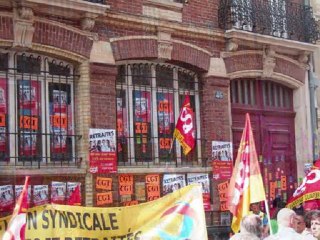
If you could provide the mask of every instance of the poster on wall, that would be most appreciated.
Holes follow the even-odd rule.
[[[14,199],[13,186],[11,185],[2,185],[4,186],[0,186],[0,211],[2,212],[7,211],[11,211],[14,205]]]
[[[34,185],[33,188],[33,202],[34,206],[38,206],[42,205],[50,203],[49,202],[49,190],[48,185]]]
[[[37,81],[21,80],[19,82],[19,107],[20,123],[19,127],[22,132],[20,139],[20,149],[21,155],[26,156],[31,156],[36,154],[37,143],[38,139],[37,138],[37,134],[39,130],[39,122],[41,113],[40,112],[40,98],[41,100],[40,91],[40,82]]]
[[[68,205],[81,205],[82,200],[81,191],[81,183],[79,182],[67,182],[67,190],[66,201]]]
[[[51,149],[53,153],[66,153],[67,149],[67,134],[72,134],[72,130],[70,133],[72,115],[69,115],[72,113],[71,108],[71,103],[68,104],[68,91],[53,89],[53,87],[50,87],[51,94],[52,98],[50,102],[50,130],[52,135],[51,144],[52,144]]]
[[[186,182],[185,175],[183,174],[164,174],[163,177],[163,195],[165,195],[169,193],[171,193],[181,188],[186,186]]]
[[[18,201],[18,197],[19,198],[24,186],[25,185],[15,185],[15,201]],[[28,190],[27,201],[29,207],[31,203],[32,194],[31,193],[31,185],[28,186]]]
[[[90,173],[113,173],[117,172],[117,166],[116,141],[116,134],[115,130],[109,129],[89,129],[90,150],[89,151]]]
[[[233,155],[232,148],[232,143],[230,142],[218,141],[212,141],[212,164],[213,178],[217,180],[221,180],[230,179],[232,174]]]
[[[146,184],[147,196],[147,201],[151,201],[160,198],[160,175],[158,174],[149,174],[145,176],[146,180]]]
[[[66,183],[62,182],[52,182],[51,185],[51,203],[60,204],[65,204],[66,192]]]
[[[205,211],[209,211],[211,210],[211,206],[210,203],[211,202],[210,197],[210,185],[209,176],[208,174],[194,173],[189,173],[191,174],[187,174],[187,184],[189,185],[195,183],[197,183],[201,185],[202,187],[203,201],[204,205],[204,209]]]
[[[7,115],[7,86],[6,79],[0,78],[0,152],[5,152],[6,150],[6,134],[7,130],[6,129],[7,125],[6,121]]]

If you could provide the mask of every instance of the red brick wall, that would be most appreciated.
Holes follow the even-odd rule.
[[[241,55],[225,58],[225,63],[227,72],[229,73],[246,70],[262,70],[263,65],[262,64],[262,55],[258,54],[251,54],[247,55]]]
[[[303,83],[305,82],[305,78],[306,70],[303,69],[297,66],[297,65],[283,59],[276,58],[276,65],[274,71],[289,76],[298,80]]]
[[[142,59],[142,58],[146,59],[151,58],[157,58],[158,54],[157,43],[157,41],[152,39],[133,39],[129,40],[117,41],[112,43],[112,47],[114,55],[115,60],[137,59]]]
[[[3,39],[13,39],[13,23],[12,19],[8,17],[0,16],[0,38]]]
[[[47,45],[55,47],[80,54],[81,55],[88,57],[90,56],[91,49],[93,41],[86,36],[61,27],[57,25],[49,24],[47,23],[37,22],[33,25],[35,26],[35,31],[33,37],[33,42],[36,43]]]
[[[231,141],[230,129],[229,100],[229,87],[230,83],[229,79],[220,78],[212,76],[210,76],[203,79],[202,84],[202,91],[200,103],[201,103],[201,127],[202,131],[201,134],[202,138],[206,139],[207,141],[206,151],[205,155],[209,157],[210,161],[211,151],[211,143],[213,140],[220,141]],[[222,99],[215,98],[216,91],[220,91],[224,94]]]
[[[91,112],[91,128],[101,128],[116,129],[116,90],[115,86],[116,82],[117,68],[113,65],[91,64],[90,67],[90,90]]]
[[[142,12],[142,4],[143,0],[108,0],[107,2],[110,6],[111,10],[114,11],[122,12],[134,14],[141,14]]]

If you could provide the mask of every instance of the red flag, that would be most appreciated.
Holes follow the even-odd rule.
[[[265,193],[261,174],[257,156],[256,151],[250,120],[249,114],[247,112],[245,125],[240,143],[236,160],[228,190],[228,201],[227,205],[230,211],[233,215],[232,223],[231,227],[234,232],[238,232],[240,228],[240,223],[242,218],[249,213],[251,203],[259,202],[265,200]]]
[[[181,145],[183,149],[183,153],[186,155],[194,148],[195,144],[195,137],[194,118],[192,108],[191,108],[189,95],[186,95],[176,126],[172,137],[177,139]]]
[[[81,199],[80,184],[77,185],[77,186],[71,194],[68,200],[68,205],[76,205],[80,206],[81,204]]]
[[[28,208],[28,204],[27,197],[28,199],[28,194],[29,176],[27,176],[25,180],[25,183],[23,189],[17,202],[11,218],[6,231],[4,235],[3,236],[3,240],[25,240],[26,215],[26,212]]]
[[[286,207],[291,208],[293,208],[300,205],[304,202],[304,207],[310,209],[314,208],[317,209],[319,204],[320,194],[320,175],[319,162],[317,161],[310,171],[303,180],[301,185],[296,189],[293,195],[289,200]]]

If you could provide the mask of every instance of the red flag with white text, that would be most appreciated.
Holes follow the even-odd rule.
[[[22,191],[14,209],[12,216],[10,220],[6,231],[4,235],[2,240],[25,240],[26,217],[26,212],[28,208],[28,204],[27,197],[28,199],[28,194],[29,176],[27,176],[25,180],[25,183]]]
[[[191,107],[189,95],[186,95],[180,113],[173,135],[173,138],[176,138],[179,142],[183,149],[183,153],[186,155],[194,148],[195,144],[195,130],[194,123],[195,125],[193,111]]]

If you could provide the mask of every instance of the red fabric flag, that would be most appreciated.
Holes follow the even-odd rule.
[[[176,126],[172,137],[177,139],[181,145],[183,149],[183,153],[186,155],[194,148],[195,144],[195,137],[194,118],[192,109],[190,103],[190,99],[189,95],[186,95]]]
[[[81,198],[80,185],[78,184],[77,186],[71,194],[68,200],[68,205],[75,205],[80,206],[81,204]]]
[[[298,206],[302,204],[304,204],[304,208],[313,209],[317,209],[320,204],[320,173],[319,162],[317,161],[310,171],[303,180],[301,185],[296,189],[292,197],[288,200],[287,207],[289,208],[293,208]]]
[[[2,240],[25,240],[26,215],[26,212],[28,208],[28,204],[27,197],[28,199],[28,194],[29,176],[27,176],[25,180],[25,183],[23,189],[17,202],[11,218],[6,231],[4,235]]]
[[[240,228],[240,223],[242,218],[249,213],[251,203],[259,202],[265,200],[265,193],[261,174],[256,151],[250,120],[249,114],[247,112],[245,125],[240,143],[236,160],[228,190],[228,200],[227,205],[230,211],[233,215],[232,223],[231,227],[234,232],[238,232]]]

